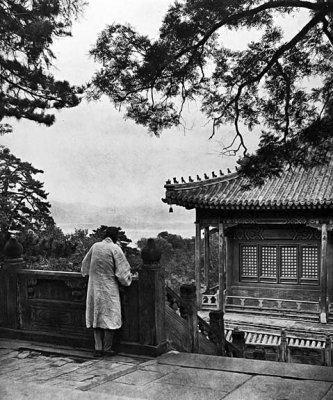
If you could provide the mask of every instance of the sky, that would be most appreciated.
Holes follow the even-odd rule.
[[[146,129],[136,125],[132,120],[124,120],[122,114],[114,109],[110,101],[103,97],[101,101],[88,103],[85,99],[78,107],[56,112],[56,123],[50,128],[28,121],[11,122],[14,128],[14,133],[1,137],[1,143],[9,147],[12,153],[45,172],[37,178],[43,182],[51,203],[54,200],[73,203],[77,202],[115,208],[124,206],[129,207],[145,205],[153,209],[164,208],[167,213],[167,206],[160,201],[164,194],[164,185],[167,178],[195,176],[235,167],[237,159],[228,157],[221,158],[221,137],[209,140],[211,131],[199,111],[199,105],[193,104],[186,112],[186,123],[187,129],[177,128],[165,131],[159,138],[149,135]],[[91,78],[95,70],[99,67],[88,54],[95,42],[99,32],[112,22],[129,23],[142,33],[156,38],[162,18],[172,0],[91,0],[83,15],[73,26],[72,37],[56,40],[53,47],[56,58],[54,72],[56,78],[69,80],[73,84],[84,84]],[[229,33],[226,37],[232,45],[242,45],[247,34],[245,31],[237,36]],[[232,137],[232,128],[225,128],[223,132],[225,143]],[[248,143],[254,147],[257,140],[250,137]],[[296,20],[295,27],[301,22]],[[190,218],[193,222],[193,213]]]

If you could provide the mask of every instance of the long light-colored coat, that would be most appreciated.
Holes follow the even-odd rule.
[[[106,237],[102,242],[98,242],[93,245],[83,260],[81,269],[82,275],[89,275],[86,305],[86,324],[87,328],[119,329],[122,325],[121,310],[118,281],[125,286],[130,286],[132,279],[129,263],[127,261],[123,252],[119,246],[113,243],[112,239]]]

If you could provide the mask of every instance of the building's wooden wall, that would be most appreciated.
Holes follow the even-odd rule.
[[[320,250],[320,231],[315,229],[300,225],[239,225],[228,230],[229,251],[227,263],[227,273],[228,279],[226,303],[227,310],[252,312],[258,314],[268,314],[283,316],[290,316],[294,318],[317,319],[319,311],[320,280],[298,283],[292,282],[288,283],[284,282],[265,281],[258,279],[240,279],[240,246],[249,244],[270,245],[296,245],[317,246]],[[332,272],[332,256],[329,263],[330,275]],[[330,254],[332,254],[332,239],[329,243]]]

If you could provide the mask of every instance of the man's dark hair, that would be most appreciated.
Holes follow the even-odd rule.
[[[119,232],[119,228],[117,227],[111,226],[113,227],[107,227],[105,231],[104,238],[108,238],[107,237],[111,238],[114,243],[116,243],[118,239]]]

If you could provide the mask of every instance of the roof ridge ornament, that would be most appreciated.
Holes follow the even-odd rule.
[[[169,179],[166,181],[166,185],[183,184],[193,183],[194,179],[190,175],[187,183],[183,176],[178,182],[177,177],[173,177],[173,180]],[[207,173],[204,173],[204,175],[202,179],[197,173],[196,177],[196,180],[199,182],[203,180],[208,180],[218,178],[217,172],[216,174],[215,171],[212,171],[211,176],[212,174],[211,178]],[[224,177],[225,175],[221,169],[219,171],[219,177]],[[229,174],[233,174],[229,167],[227,170]],[[240,169],[236,166],[235,168],[236,172]]]

